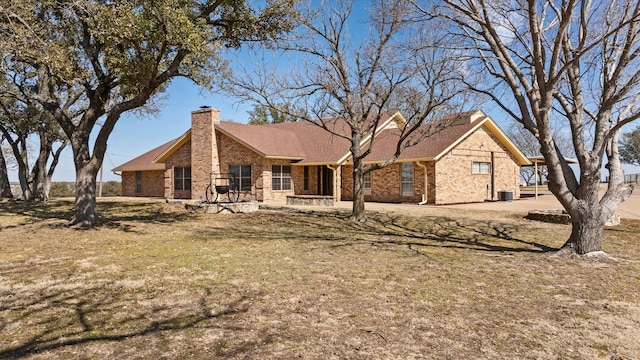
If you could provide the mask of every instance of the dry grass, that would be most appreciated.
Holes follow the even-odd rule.
[[[0,358],[146,358],[195,359],[232,358],[385,359],[390,358],[481,359],[640,359],[640,251],[637,237],[640,221],[624,221],[621,226],[606,230],[605,250],[621,260],[607,261],[555,258],[548,251],[561,245],[569,234],[569,226],[524,221],[521,214],[435,209],[422,217],[371,213],[369,223],[351,224],[346,213],[273,209],[245,215],[209,215],[189,213],[180,207],[156,203],[124,202],[100,203],[100,211],[109,219],[89,231],[64,227],[73,204],[59,201],[37,206],[13,202],[0,202]]]

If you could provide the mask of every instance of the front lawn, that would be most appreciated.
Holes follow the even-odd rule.
[[[347,212],[275,209],[250,214],[220,215],[189,213],[182,206],[159,203],[104,201],[98,207],[105,220],[89,231],[65,227],[73,205],[68,201],[53,201],[45,205],[0,201],[0,358],[49,359],[53,358],[228,359],[414,359],[631,359],[640,357],[640,221],[624,220],[621,226],[605,230],[605,249],[619,261],[555,258],[550,250],[561,246],[571,232],[568,226],[527,221],[516,213],[451,210],[437,207],[422,215],[369,213],[369,223],[350,223]]]

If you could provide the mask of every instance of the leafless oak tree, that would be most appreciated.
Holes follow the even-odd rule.
[[[540,145],[537,138],[530,132],[518,123],[514,123],[504,131],[509,137],[524,154],[530,157],[540,156]],[[553,131],[555,143],[559,148],[561,153],[566,157],[574,158],[572,141],[569,135],[561,129],[556,127]],[[520,175],[523,177],[527,184],[531,184],[535,181],[540,181],[548,179],[548,172],[546,166],[538,166],[537,178],[534,166],[521,167]]]
[[[447,35],[436,27],[426,28],[415,22],[412,4],[406,0],[372,1],[368,9],[355,9],[355,1],[343,0],[335,2],[312,2],[300,11],[299,26],[296,33],[278,45],[288,66],[273,70],[259,67],[253,72],[248,71],[230,83],[231,91],[247,100],[254,101],[321,127],[334,136],[348,140],[353,170],[353,196],[352,221],[365,221],[364,174],[391,165],[404,149],[415,144],[434,131],[434,127],[428,126],[462,104],[463,88],[459,80],[462,63],[456,58],[454,53],[443,48],[442,44],[448,42]],[[365,164],[363,160],[370,154],[376,143],[375,136],[369,141],[367,135],[376,133],[383,121],[398,110],[407,122],[400,127],[394,154],[382,162]],[[293,113],[288,109],[305,109],[305,114]]]
[[[567,0],[445,0],[429,10],[425,4],[418,4],[429,17],[437,13],[451,21],[450,28],[459,35],[458,48],[482,71],[489,75],[488,81],[475,89],[490,97],[508,114],[536,137],[542,154],[548,164],[549,188],[571,216],[572,232],[561,252],[584,254],[602,250],[602,235],[605,222],[614,214],[619,204],[630,196],[633,187],[624,183],[618,152],[618,137],[621,127],[640,118],[640,59],[640,3],[635,0],[599,0],[589,1]],[[574,150],[579,164],[577,177],[566,162],[559,148],[551,125],[554,118],[564,121],[564,127],[570,131]],[[599,194],[602,164],[606,161],[610,181],[604,194]]]

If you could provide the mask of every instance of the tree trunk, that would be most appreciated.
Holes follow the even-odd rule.
[[[363,165],[361,161],[355,159],[354,163],[353,180],[353,203],[351,221],[364,222],[367,220],[365,213],[364,184],[364,180]]]
[[[90,164],[83,166],[76,165],[75,207],[74,212],[74,217],[71,221],[70,225],[75,225],[88,226],[95,222],[98,218],[96,203],[96,180],[97,172]]]
[[[49,193],[48,193],[50,181],[50,177],[48,176],[47,165],[52,146],[52,142],[49,136],[45,132],[40,132],[40,147],[38,157],[32,171],[33,186],[32,189],[33,198],[45,202],[49,200]]]
[[[8,177],[8,173],[5,159],[4,154],[0,147],[0,198],[13,198],[13,193],[12,195],[10,183]]]
[[[111,114],[104,123],[95,141],[93,148],[93,157],[90,153],[89,141],[90,127],[84,123],[72,133],[68,135],[74,158],[74,163],[76,171],[75,201],[74,216],[69,225],[89,226],[99,219],[96,204],[96,180],[98,172],[102,164],[103,158],[106,151],[108,135],[112,132],[115,122]]]
[[[38,181],[37,186],[38,186],[37,190],[39,198],[40,199],[45,202],[49,200],[49,196],[51,185],[51,176],[45,175]]]
[[[572,231],[569,238],[560,251],[562,253],[583,255],[591,252],[602,251],[602,238],[605,220],[601,216],[599,211],[594,211],[587,208],[581,215],[576,214],[572,215]]]
[[[21,188],[23,200],[28,201],[32,200],[33,196],[31,189],[31,184],[32,180],[29,176],[28,165],[26,155],[26,148],[24,148],[20,158],[16,158],[18,162],[18,175],[19,181]]]

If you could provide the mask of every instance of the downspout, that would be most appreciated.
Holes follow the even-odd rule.
[[[490,167],[491,175],[491,200],[494,201],[495,193],[495,154],[492,150],[491,155],[491,169]]]
[[[426,164],[423,164],[418,161],[416,161],[416,165],[417,165],[423,169],[424,173],[424,191],[422,195],[422,201],[417,204],[419,205],[423,205],[427,204],[428,184],[428,179],[427,168]]]

